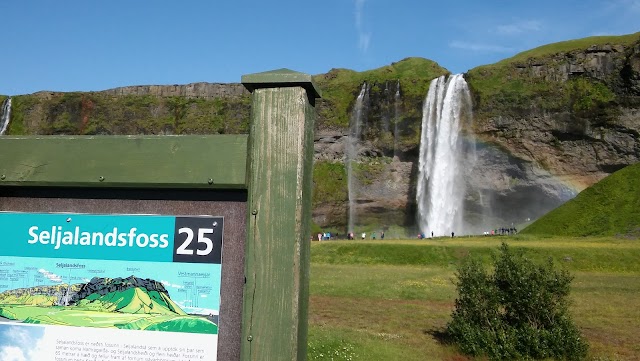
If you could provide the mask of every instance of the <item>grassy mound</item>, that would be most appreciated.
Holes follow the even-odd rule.
[[[607,177],[593,186],[584,190],[575,198],[545,215],[522,231],[521,234],[576,236],[604,236],[623,235],[636,237],[640,236],[640,163],[625,168]]]

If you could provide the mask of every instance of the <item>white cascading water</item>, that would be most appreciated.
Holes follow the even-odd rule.
[[[7,98],[3,103],[1,112],[0,113],[0,135],[4,135],[7,129],[10,120],[11,110],[11,98]]]
[[[386,134],[390,131],[390,123],[391,119],[389,99],[388,94],[390,92],[389,81],[385,82],[385,87],[383,93],[383,98],[382,127],[382,132]]]
[[[400,91],[400,83],[398,79],[396,90],[394,97],[394,144],[393,149],[394,147],[394,154],[393,152],[394,157],[399,156],[398,145],[399,133],[399,129],[398,125],[400,120],[400,104],[401,100]]]
[[[465,122],[471,122],[471,99],[469,89],[461,73],[447,78],[442,76],[432,81],[423,107],[422,130],[421,136],[417,190],[418,224],[422,234],[438,236],[450,235],[454,232],[459,235],[468,233],[463,220],[463,202],[466,194],[465,183],[466,170],[470,170],[472,165],[468,158],[475,158],[475,147],[468,147],[460,133]]]
[[[361,137],[362,119],[364,117],[367,103],[367,84],[364,83],[358,96],[351,115],[349,135],[345,148],[345,155],[348,189],[348,227],[347,232],[355,232],[356,216],[356,202],[358,191],[358,183],[353,171],[353,164],[356,160],[358,155],[359,142]]]

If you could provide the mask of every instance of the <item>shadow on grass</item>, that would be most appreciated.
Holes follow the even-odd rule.
[[[450,353],[445,355],[442,361],[471,361],[476,359],[470,356],[459,353],[459,351],[451,338],[446,331],[446,329],[424,329],[422,334],[431,336],[436,342],[445,347],[450,348]],[[479,360],[485,360],[483,357]]]
[[[429,335],[435,340],[439,343],[443,345],[450,345],[454,344],[450,336],[446,331],[446,329],[425,329],[422,334]]]

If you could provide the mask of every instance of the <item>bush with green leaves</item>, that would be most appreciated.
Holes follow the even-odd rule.
[[[557,270],[551,258],[545,264],[537,264],[527,258],[522,251],[513,251],[503,242],[498,255],[494,259],[494,274],[489,274],[480,261],[468,257],[457,270],[457,289],[458,295],[451,321],[447,324],[447,334],[451,341],[457,345],[463,353],[476,356],[484,355],[494,360],[558,359],[569,360],[580,360],[587,356],[588,345],[573,322],[568,311],[568,298],[572,276],[565,270]]]

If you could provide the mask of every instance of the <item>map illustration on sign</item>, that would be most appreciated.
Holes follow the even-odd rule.
[[[217,335],[221,274],[222,217],[188,217],[117,215],[87,215],[4,213],[0,215],[0,224],[3,228],[0,253],[0,323],[15,323],[154,331],[182,332]]]
[[[98,274],[107,273],[107,269],[89,268],[90,262],[68,264],[55,260],[48,260],[49,267],[30,266],[33,261],[21,259],[22,268],[15,268],[15,262],[0,262],[0,319],[28,323],[96,327],[200,333],[217,333],[218,306],[206,299],[216,297],[212,295],[213,287],[197,281],[211,276],[207,273],[178,271],[175,278],[152,279],[132,274],[126,277],[110,277]],[[164,266],[153,263],[145,266],[124,268],[134,271],[144,268],[160,268]],[[64,271],[50,271],[60,265]],[[117,262],[113,262],[111,269],[118,269]]]

